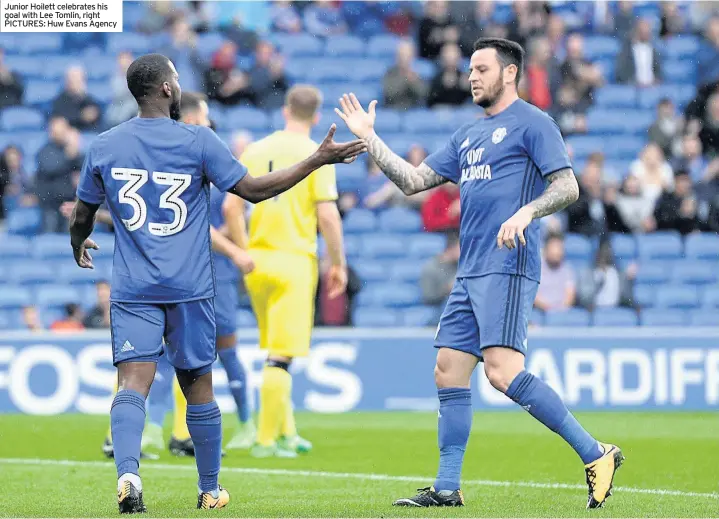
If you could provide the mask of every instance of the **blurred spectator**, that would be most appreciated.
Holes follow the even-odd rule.
[[[434,59],[438,57],[442,49],[446,43],[451,43],[456,44],[459,40],[459,29],[455,26],[451,24],[447,2],[444,0],[428,0],[425,4],[425,13],[419,24],[418,34],[419,48],[419,56],[423,58]]]
[[[33,332],[38,332],[43,330],[44,328],[37,309],[35,306],[26,306],[22,308],[22,317],[23,323],[26,329]]]
[[[410,196],[406,196],[399,190],[396,202],[399,204],[419,210],[429,195],[430,191],[423,191]],[[428,155],[427,150],[422,146],[418,144],[413,144],[410,148],[407,153],[406,159],[412,166],[417,167],[421,164]]]
[[[385,74],[383,80],[383,93],[385,106],[397,109],[406,109],[424,106],[427,93],[427,87],[425,83],[413,68],[415,53],[414,43],[410,40],[404,40],[397,45],[396,62]]]
[[[697,67],[698,85],[700,87],[719,80],[719,16],[713,16],[706,24],[704,34],[704,40],[701,45],[697,57]]]
[[[653,197],[644,196],[641,183],[635,176],[630,174],[624,180],[621,190],[616,196],[614,203],[618,212],[620,222],[624,229],[615,229],[618,231],[635,233],[652,232],[656,227],[656,223],[653,217],[655,202]],[[608,202],[612,203],[612,196],[610,193]]]
[[[682,137],[680,150],[678,155],[673,162],[673,167],[674,171],[683,170],[687,171],[694,182],[697,183],[705,179],[708,162],[702,154],[702,144],[698,137],[690,134],[688,134]]]
[[[354,301],[355,297],[360,291],[362,287],[362,283],[357,274],[351,266],[348,266],[348,281],[346,291],[342,294],[334,298],[329,298],[328,283],[328,276],[330,265],[329,257],[323,256],[320,261],[319,266],[319,280],[315,303],[315,324],[321,326],[352,326],[352,312],[354,308]]]
[[[631,164],[630,169],[631,173],[636,176],[642,186],[642,191],[644,195],[653,199],[656,201],[663,191],[671,191],[674,186],[674,173],[669,163],[665,160],[664,155],[661,149],[657,144],[648,143],[642,151],[640,157]]]
[[[668,38],[677,35],[684,34],[691,31],[688,22],[679,10],[677,3],[674,1],[659,2],[661,8],[660,29],[659,34],[661,38]]]
[[[619,217],[613,204],[605,202],[602,180],[604,161],[603,156],[599,153],[593,153],[588,159],[584,169],[579,177],[579,199],[567,208],[568,223],[567,228],[568,232],[583,234],[587,236],[598,236],[616,228]]]
[[[85,327],[91,329],[110,328],[110,298],[111,288],[109,283],[104,280],[100,280],[95,284],[97,295],[97,303],[88,313],[83,322]]]
[[[542,280],[535,299],[534,306],[542,311],[565,310],[574,306],[576,297],[576,282],[574,270],[565,260],[564,238],[556,233],[548,236],[545,242],[541,265],[541,276]]]
[[[566,49],[565,26],[563,18],[556,14],[551,14],[547,20],[546,37],[549,43],[551,53],[555,60],[562,62],[566,56]]]
[[[571,84],[563,84],[558,91],[551,113],[560,128],[563,135],[569,135],[587,132],[587,123],[586,116],[587,106],[586,101],[582,101],[576,88]]]
[[[662,78],[661,61],[659,53],[656,47],[652,42],[652,28],[649,19],[641,18],[636,23],[632,40],[625,42],[617,58],[615,73],[617,82],[628,84],[635,84],[642,87],[650,86],[660,83]]]
[[[106,111],[105,120],[108,126],[115,126],[136,116],[138,112],[138,106],[127,86],[126,72],[133,60],[133,56],[128,52],[122,52],[117,56],[118,68],[111,81],[111,87],[113,94],[113,98],[112,102]]]
[[[276,32],[293,33],[297,33],[301,32],[303,28],[302,24],[302,20],[292,2],[288,0],[274,0],[271,10],[271,24],[272,30]]]
[[[455,106],[460,105],[467,101],[471,96],[469,83],[466,72],[462,70],[460,48],[455,44],[447,44],[442,49],[441,54],[440,69],[432,81],[428,98],[428,106],[432,107],[440,105],[447,106]]]
[[[226,2],[223,1],[219,2],[213,2],[213,7],[217,21],[220,26],[226,27],[230,25],[240,26],[252,32],[260,35],[264,35],[269,32],[271,25],[271,10],[269,2],[261,1],[263,2],[255,1],[250,2],[234,1]]]
[[[614,28],[615,34],[620,40],[625,41],[630,39],[635,22],[634,7],[633,1],[629,0],[620,0],[617,4],[616,8],[617,8],[614,18]]]
[[[165,29],[169,24],[172,17],[172,12],[174,8],[173,3],[161,0],[147,2],[148,8],[144,15],[139,21],[137,27],[137,31],[149,34],[155,34]]]
[[[526,69],[527,91],[527,100],[531,103],[547,112],[552,106],[553,102],[554,83],[559,79],[558,74],[558,68],[556,62],[552,57],[549,42],[545,37],[539,37],[532,40],[529,46],[529,56]]]
[[[52,107],[52,115],[65,118],[70,125],[82,130],[96,130],[101,117],[100,105],[87,93],[85,70],[80,66],[72,66],[67,70],[65,80],[65,89],[54,101]]]
[[[218,50],[213,57],[206,78],[206,85],[208,98],[226,105],[234,105],[244,101],[250,101],[252,97],[249,78],[245,73],[236,68],[236,60],[237,46],[232,42],[226,41]]]
[[[388,207],[391,204],[391,200],[395,197],[399,188],[386,177],[377,164],[371,157],[367,157],[367,176],[363,184],[358,193],[360,206],[369,209],[380,209]]]
[[[676,113],[674,104],[669,98],[663,98],[657,106],[657,118],[648,131],[648,135],[649,141],[657,144],[662,150],[666,157],[672,157],[675,142],[679,135],[682,128],[682,120]]]
[[[4,61],[4,49],[0,48],[0,109],[10,106],[21,105],[24,91],[24,86],[20,75],[10,70]]]
[[[525,47],[528,39],[546,26],[547,20],[547,10],[544,2],[530,2],[526,0],[514,0],[512,3],[513,16],[508,25],[508,39],[516,42]]]
[[[494,15],[495,5],[492,0],[481,0],[474,2],[450,2],[451,17],[453,24],[457,26],[460,32],[459,43],[464,57],[470,57],[474,50],[474,43],[478,38],[488,36],[487,30],[492,24],[492,19]]]
[[[72,175],[77,165],[77,157],[68,157],[66,150],[72,130],[64,118],[57,116],[53,116],[48,125],[49,141],[37,154],[36,192],[42,212],[43,224],[43,232],[67,232],[67,222],[60,216],[59,208],[64,201],[75,200],[75,191],[72,180]]]
[[[4,219],[6,213],[5,200],[22,196],[28,196],[31,186],[31,180],[24,169],[22,158],[22,151],[16,146],[10,145],[5,148],[0,156],[0,222]]]
[[[595,256],[594,265],[590,268],[584,270],[580,273],[577,286],[577,299],[579,304],[591,311],[597,308],[608,308],[620,306],[630,306],[632,299],[632,285],[636,270],[636,265],[630,265],[625,272],[620,271],[616,263],[610,241],[606,239],[601,241]]]
[[[82,310],[78,304],[74,303],[69,303],[64,306],[65,317],[54,322],[50,326],[50,330],[57,332],[71,332],[84,330]]]
[[[579,98],[579,109],[585,109],[592,104],[592,96],[593,90],[603,84],[602,72],[598,66],[590,62],[584,57],[583,38],[579,33],[573,33],[567,40],[567,56],[560,70],[565,83],[571,85],[576,91]]]
[[[316,0],[313,4],[307,7],[304,12],[304,22],[307,32],[316,36],[325,37],[347,33],[348,27],[340,10],[330,0]]]
[[[448,237],[445,250],[425,263],[422,269],[420,279],[420,285],[423,304],[435,306],[443,305],[447,299],[451,291],[455,281],[460,253],[459,239],[457,233],[453,233]]]
[[[456,184],[450,183],[446,183],[432,190],[423,204],[421,208],[421,213],[424,229],[429,232],[457,230],[459,228],[460,214],[460,195],[459,188]]]
[[[232,134],[231,144],[230,148],[234,156],[239,160],[242,154],[246,148],[253,140],[253,135],[246,131],[240,131]]]
[[[266,41],[260,41],[257,45],[253,67],[249,70],[250,87],[255,106],[266,109],[273,109],[281,107],[284,102],[284,97],[288,87],[288,82],[284,70],[284,58],[275,52],[273,45]]]
[[[710,159],[719,156],[719,93],[715,93],[708,99],[706,109],[705,115],[699,135],[705,155]]]
[[[184,90],[191,91],[202,91],[202,75],[204,71],[204,66],[200,57],[196,49],[197,43],[197,35],[192,29],[191,25],[183,18],[178,18],[172,24],[170,28],[169,41],[165,46],[162,52],[172,61],[179,75]]]
[[[223,19],[219,21],[226,38],[236,45],[236,52],[244,56],[253,52],[260,38],[256,32],[244,24],[242,15],[238,13],[226,21]],[[236,6],[239,2],[214,2],[213,5],[218,6],[222,6],[229,5],[231,8],[233,3]],[[257,4],[262,2],[253,2]]]
[[[699,229],[700,225],[697,213],[698,206],[691,179],[687,172],[677,172],[673,191],[665,191],[658,200],[655,211],[655,217],[657,224],[657,230],[674,230],[686,235]]]
[[[211,29],[212,21],[212,13],[207,1],[201,0],[191,0],[186,3],[188,8],[185,12],[185,16],[192,30],[198,33],[203,33],[207,32]]]

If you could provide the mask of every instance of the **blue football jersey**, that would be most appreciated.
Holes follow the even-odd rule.
[[[213,252],[214,261],[216,272],[216,280],[229,282],[239,280],[239,271],[232,261],[226,256],[219,253]],[[211,187],[210,224],[219,230],[225,223],[222,206],[226,196],[229,196],[225,192],[221,191],[214,186]]]
[[[86,156],[77,191],[79,200],[93,204],[107,203],[113,219],[115,234],[111,300],[119,302],[174,303],[214,297],[215,291],[210,235],[210,182],[223,191],[229,190],[246,175],[246,168],[235,159],[226,145],[208,128],[183,124],[167,118],[135,118],[97,136]]]
[[[521,275],[536,281],[540,280],[540,230],[538,220],[533,221],[525,231],[526,245],[510,250],[506,248],[498,249],[496,239],[501,225],[520,208],[539,196],[544,191],[545,177],[559,170],[572,166],[558,126],[551,117],[531,104],[519,99],[499,114],[479,119],[460,128],[443,148],[426,158],[425,163],[437,173],[460,186],[460,255],[457,277],[481,276],[493,273],[514,274]]]

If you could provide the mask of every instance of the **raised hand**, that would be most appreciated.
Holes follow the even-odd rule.
[[[335,111],[338,115],[345,122],[352,133],[360,139],[364,139],[373,133],[376,116],[376,110],[377,100],[371,101],[368,108],[368,112],[364,110],[357,98],[353,93],[345,94],[339,100],[342,110],[335,108]]]
[[[334,135],[336,131],[336,125],[332,124],[327,135],[315,153],[322,161],[325,164],[343,163],[348,164],[354,161],[361,154],[367,151],[367,147],[365,142],[361,140],[356,140],[345,143],[338,143],[333,140]]]

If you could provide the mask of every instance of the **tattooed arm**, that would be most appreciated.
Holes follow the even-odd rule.
[[[551,174],[547,177],[548,185],[544,192],[537,198],[526,206],[532,209],[532,218],[537,219],[557,212],[565,208],[575,202],[579,196],[579,190],[576,178],[571,168],[566,168]]]
[[[396,154],[374,132],[364,139],[367,144],[368,152],[388,178],[402,190],[404,194],[411,195],[424,191],[449,181],[435,172],[427,165],[423,163],[416,168]]]

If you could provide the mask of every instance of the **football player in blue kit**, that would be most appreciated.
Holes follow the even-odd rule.
[[[71,243],[75,260],[80,268],[93,268],[90,250],[98,247],[90,238],[97,210],[105,200],[114,222],[115,232],[110,313],[113,361],[118,370],[118,389],[110,411],[117,479],[119,513],[145,512],[139,468],[142,432],[145,424],[145,401],[155,376],[156,361],[164,353],[173,366],[188,403],[186,421],[194,446],[198,477],[197,508],[222,508],[229,502],[229,493],[218,484],[222,436],[221,415],[213,394],[212,366],[216,358],[215,272],[210,241],[210,184],[255,203],[274,197],[292,187],[324,164],[352,161],[367,148],[362,140],[345,143],[334,143],[334,124],[316,153],[299,163],[258,178],[252,177],[210,128],[179,123],[181,92],[177,70],[166,56],[151,53],[137,58],[127,70],[128,87],[139,106],[139,116],[99,135],[88,150],[77,189],[77,201],[71,217]]]
[[[491,384],[564,439],[577,453],[585,465],[589,509],[602,506],[611,492],[614,475],[624,458],[618,446],[598,442],[575,419],[552,387],[525,370],[528,321],[540,279],[540,218],[562,210],[578,198],[578,187],[560,130],[548,114],[519,98],[516,90],[522,73],[524,52],[521,46],[506,39],[482,38],[476,41],[470,63],[469,80],[474,104],[484,108],[485,116],[459,128],[444,146],[416,168],[391,151],[374,130],[376,100],[366,112],[353,94],[340,98],[341,109],[335,109],[353,133],[367,143],[369,153],[388,178],[409,195],[452,181],[460,186],[460,256],[456,281],[443,311],[435,337],[435,346],[438,350],[435,372],[439,403],[438,436],[440,459],[437,477],[433,485],[420,490],[417,495],[395,501],[397,506],[461,506],[465,503],[460,487],[460,475],[472,420],[470,381],[475,368],[480,361]]]

